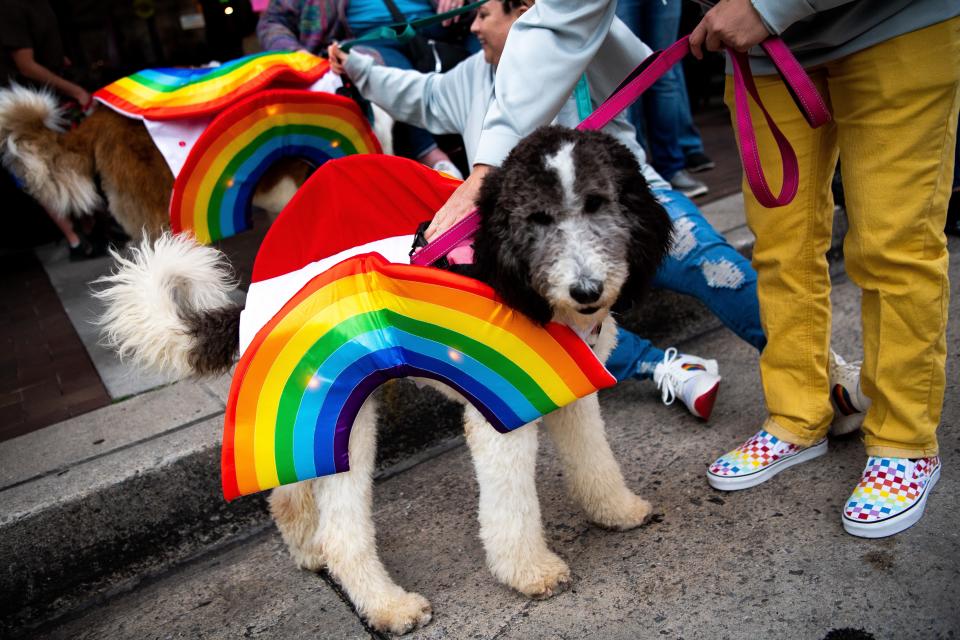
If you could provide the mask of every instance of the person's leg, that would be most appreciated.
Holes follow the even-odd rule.
[[[757,289],[762,325],[768,341],[760,357],[761,374],[769,416],[764,428],[778,438],[797,445],[809,446],[823,439],[832,416],[829,394],[828,369],[831,322],[830,281],[826,255],[831,245],[833,206],[830,184],[838,153],[834,122],[812,130],[795,105],[780,76],[760,76],[754,79],[764,104],[796,151],[800,175],[799,189],[792,203],[776,209],[767,209],[757,202],[744,178],[743,191],[748,224],[756,237],[752,261],[757,273]],[[774,193],[780,190],[778,167],[780,160],[777,146],[759,109],[750,104],[762,162]],[[825,71],[821,69],[808,72],[820,92],[829,101]],[[734,113],[732,83],[728,75],[725,100]]]
[[[831,244],[833,205],[830,183],[838,154],[834,122],[812,130],[797,109],[779,76],[759,76],[754,79],[764,104],[796,152],[800,174],[799,191],[791,204],[773,210],[762,207],[743,180],[743,191],[748,223],[756,238],[753,256],[762,324],[768,341],[760,356],[761,377],[769,416],[760,430],[736,448],[721,456],[707,470],[710,485],[721,490],[741,490],[764,482],[781,471],[826,453],[827,443],[825,437],[833,413],[829,397],[828,366],[831,324],[830,283],[826,254]],[[780,189],[778,167],[780,160],[776,144],[758,108],[750,104],[763,166],[767,168],[774,193]],[[819,92],[829,101],[824,69],[808,71]],[[728,75],[725,100],[733,115],[734,111],[732,80]]]
[[[871,538],[894,535],[919,521],[941,470],[936,433],[941,417],[945,380],[949,256],[943,232],[951,186],[957,127],[955,117],[960,107],[960,17],[900,36],[830,64],[830,89],[839,130],[847,213],[850,225],[844,245],[847,272],[862,290],[861,310],[864,346],[863,389],[872,402],[862,425],[868,459],[859,482],[846,502],[842,514],[843,528],[852,535]]]
[[[635,378],[640,380],[652,378],[655,367],[663,360],[664,351],[654,346],[650,341],[618,326],[617,345],[606,361],[605,365],[609,372],[620,382],[629,378]]]
[[[955,144],[954,165],[953,185],[948,207],[947,221],[945,226],[945,230],[948,235],[960,236],[960,144]],[[957,126],[960,127],[960,121]]]
[[[936,430],[940,419],[945,382],[948,283],[947,268],[949,259],[943,230],[952,177],[960,79],[960,18],[889,40],[830,65],[829,87],[838,128],[849,229],[844,244],[846,271],[861,289],[864,354],[862,377],[864,392],[873,401],[863,424],[868,455],[911,458],[937,456]]]
[[[686,78],[682,72],[679,87],[681,97],[680,112],[680,127],[678,141],[685,156],[689,156],[693,153],[703,153],[704,149],[700,134],[693,121],[688,92],[686,86]]]
[[[679,144],[680,132],[680,119],[678,115],[678,107],[681,97],[679,85],[681,71],[675,66],[660,78],[643,96],[647,140],[649,144],[651,165],[669,182],[686,164]],[[639,37],[654,50],[664,50],[677,39],[681,11],[680,0],[644,0],[640,12]]]
[[[714,161],[705,153],[700,133],[693,120],[687,88],[685,75],[681,70],[680,77],[680,86],[681,98],[679,108],[679,114],[680,120],[678,141],[685,160],[685,166],[688,172],[702,172],[716,167]]]
[[[640,25],[642,6],[647,0],[619,0],[616,9],[616,14],[638,38],[642,38],[642,31]],[[643,100],[638,100],[632,103],[627,111],[629,121],[635,127],[637,139],[641,146],[647,148],[643,107]]]
[[[81,243],[81,239],[75,231],[71,219],[67,216],[59,216],[54,214],[48,210],[44,209],[50,219],[51,219],[61,232],[71,248],[78,247]]]
[[[691,295],[701,301],[729,328],[748,343],[762,351],[767,341],[761,325],[757,289],[757,275],[750,263],[719,234],[690,200],[677,191],[657,191],[656,195],[672,219],[674,226],[674,238],[671,250],[655,277],[653,286]]]

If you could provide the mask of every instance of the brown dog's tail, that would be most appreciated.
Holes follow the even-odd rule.
[[[179,377],[216,374],[228,370],[235,360],[239,342],[239,323],[241,307],[231,300],[230,293],[237,285],[225,256],[215,249],[198,244],[191,236],[165,233],[151,245],[146,239],[126,257],[113,253],[118,268],[110,275],[97,280],[95,284],[106,285],[93,294],[106,303],[106,310],[99,320],[104,343],[117,351],[122,358],[129,357],[137,366],[174,374]]]
[[[0,159],[23,182],[25,190],[53,214],[64,217],[71,213],[90,214],[102,205],[94,179],[93,153],[75,145],[64,144],[62,113],[52,92],[33,90],[15,84],[11,88],[0,90]]]

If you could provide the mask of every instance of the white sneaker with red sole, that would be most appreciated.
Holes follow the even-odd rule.
[[[661,391],[663,403],[670,406],[678,396],[690,412],[695,416],[705,420],[709,418],[715,403],[721,381],[716,360],[709,360],[686,354],[681,354],[673,347],[666,350],[662,362],[656,365],[653,375],[654,382]]]
[[[831,350],[829,367],[830,389],[831,400],[834,410],[834,417],[829,432],[831,436],[845,435],[857,430],[861,427],[865,414],[871,403],[870,399],[863,394],[860,383],[861,362],[847,362],[835,352]]]

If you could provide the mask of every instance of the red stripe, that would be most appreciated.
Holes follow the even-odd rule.
[[[308,264],[352,248],[390,237],[412,235],[420,222],[430,220],[460,183],[411,160],[392,156],[357,155],[325,162],[299,190],[267,232],[256,258],[252,280],[257,282],[299,270]]]
[[[129,102],[111,91],[109,85],[95,92],[94,97],[99,98],[127,113],[138,115],[154,120],[171,120],[189,117],[197,117],[214,114],[238,100],[250,95],[255,95],[275,81],[281,81],[287,84],[309,86],[318,80],[329,71],[329,64],[321,61],[308,71],[296,71],[280,62],[275,62],[264,72],[235,89],[213,100],[188,105],[173,107],[144,107]]]
[[[380,145],[356,105],[351,99],[333,94],[296,90],[272,90],[248,97],[236,103],[217,117],[212,122],[196,141],[175,181],[169,209],[171,228],[175,234],[194,228],[192,220],[185,224],[183,218],[184,213],[189,214],[189,208],[185,213],[183,202],[190,180],[199,165],[220,142],[226,132],[253,112],[276,105],[298,105],[301,109],[317,112],[327,110],[340,111],[336,114],[350,120],[371,148],[380,153]]]

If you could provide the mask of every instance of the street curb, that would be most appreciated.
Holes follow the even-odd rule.
[[[0,635],[24,631],[84,607],[115,592],[131,588],[145,576],[154,575],[197,554],[202,549],[237,537],[268,518],[264,493],[228,503],[222,499],[219,474],[219,444],[229,377],[205,383],[182,381],[4,443],[0,458],[14,461],[0,475]],[[426,393],[405,381],[384,389],[377,476],[391,476],[459,444],[461,408],[430,389]],[[701,304],[667,292],[649,299],[641,311],[624,319],[625,326],[643,328],[645,337],[674,346],[721,325]],[[733,196],[703,208],[705,214],[742,254],[749,256],[754,239],[742,221],[742,201]],[[92,453],[98,428],[111,440],[107,451]],[[837,257],[845,221],[841,216],[835,225],[833,258]],[[35,463],[41,453],[47,466]]]

